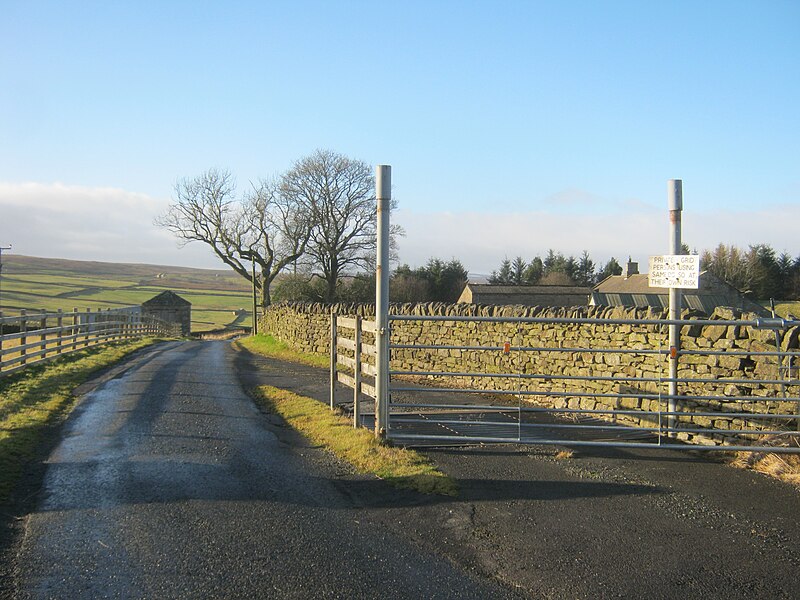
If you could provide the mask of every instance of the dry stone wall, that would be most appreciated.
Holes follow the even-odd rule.
[[[668,349],[668,327],[638,324],[529,323],[396,320],[392,322],[392,344],[473,346],[469,349],[432,348],[392,349],[391,368],[397,371],[466,373],[457,377],[425,376],[433,384],[484,390],[521,392],[528,401],[554,408],[611,411],[604,416],[636,425],[658,426],[658,411],[667,410],[667,401],[656,396],[667,393],[668,366],[665,353]],[[730,413],[797,414],[797,403],[782,400],[783,395],[798,397],[800,389],[763,381],[798,377],[800,328],[795,327],[781,333],[737,325],[698,325],[683,326],[678,377],[689,381],[678,384],[681,395],[713,398],[680,400],[677,409],[688,413],[678,419],[678,426],[685,429],[763,430],[785,427],[792,422],[785,419],[756,419],[730,415]],[[329,353],[330,314],[374,316],[374,305],[289,303],[271,306],[261,321],[260,328],[302,351]],[[428,303],[391,305],[392,315],[625,319],[666,319],[664,311],[599,307],[552,308]],[[679,438],[706,443],[742,443],[755,435],[681,432]],[[731,320],[755,318],[731,309],[717,309],[711,319]],[[471,373],[527,375],[531,377],[479,377]],[[786,351],[780,365],[778,357],[750,353]],[[504,353],[503,344],[529,349]],[[685,312],[684,318],[709,317]],[[570,381],[556,378],[564,375],[578,378]]]

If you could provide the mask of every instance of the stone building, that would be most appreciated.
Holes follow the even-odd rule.
[[[180,324],[182,335],[189,335],[191,328],[191,303],[181,297],[172,291],[164,291],[142,304],[142,317],[154,317],[166,322]]]
[[[560,307],[587,306],[591,292],[591,288],[578,286],[541,285],[527,286],[513,286],[467,283],[457,303],[489,305],[520,305],[527,306]]]
[[[590,306],[601,306],[635,308],[654,308],[660,310],[669,306],[669,288],[650,288],[647,274],[638,273],[638,263],[629,261],[623,268],[623,275],[610,276],[595,286],[591,293]],[[710,316],[717,307],[730,307],[746,312],[768,317],[768,313],[764,307],[751,300],[735,288],[708,271],[700,272],[698,289],[683,289],[683,308],[700,311]]]

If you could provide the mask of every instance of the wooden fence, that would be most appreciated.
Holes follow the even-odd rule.
[[[0,377],[16,372],[32,364],[42,363],[75,351],[103,344],[151,336],[180,337],[180,325],[168,323],[149,317],[143,317],[137,307],[130,308],[80,311],[76,308],[69,312],[61,310],[54,312],[21,310],[18,315],[11,316],[0,313]]]
[[[330,394],[330,405],[332,409],[336,406],[334,395],[335,383],[339,382],[353,389],[353,420],[355,428],[360,426],[361,410],[359,395],[363,394],[374,399],[376,394],[374,378],[376,374],[375,362],[376,350],[374,343],[374,336],[376,328],[375,321],[364,320],[360,315],[350,318],[331,313],[330,363],[331,367]],[[372,340],[372,345],[363,341],[363,332],[369,333]],[[363,379],[364,374],[372,379],[372,383],[367,383]],[[342,365],[350,371],[352,375],[342,372]],[[352,332],[351,338],[345,332],[339,333],[340,329]]]

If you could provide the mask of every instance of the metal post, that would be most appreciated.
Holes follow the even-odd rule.
[[[331,311],[330,348],[330,407],[332,410],[335,406],[335,385],[337,381],[337,357],[338,353],[337,342],[337,315],[332,308]]]
[[[251,335],[258,335],[257,310],[257,297],[256,274],[256,264],[254,260],[252,262],[252,277],[253,299],[252,324],[251,331]]]
[[[376,170],[377,230],[376,302],[376,372],[375,435],[385,438],[388,432],[389,400],[388,385],[389,381],[389,352],[388,348],[389,334],[388,312],[389,308],[389,228],[391,195],[391,165],[377,165]]]
[[[669,253],[673,255],[680,255],[682,247],[681,233],[682,199],[682,180],[674,179],[668,181],[668,203],[670,224]],[[680,326],[672,323],[669,327],[669,345],[670,349],[669,362],[669,396],[668,409],[670,413],[674,413],[677,407],[676,397],[679,391],[677,383],[680,347]],[[677,288],[669,288],[669,319],[673,321],[679,320],[681,315],[682,290]],[[668,428],[670,432],[670,437],[675,437],[676,418],[674,414],[670,414],[668,420]]]

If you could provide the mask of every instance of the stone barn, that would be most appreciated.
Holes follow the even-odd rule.
[[[669,307],[669,289],[649,287],[648,275],[638,273],[638,263],[629,261],[623,269],[623,275],[610,276],[594,287],[589,304],[593,306],[615,306],[644,308],[651,307],[657,310]],[[717,307],[729,307],[761,316],[770,316],[770,312],[709,271],[703,271],[699,276],[699,289],[684,289],[682,307],[703,312],[707,315],[712,315]]]
[[[513,305],[555,307],[587,306],[592,289],[587,287],[577,286],[544,285],[524,286],[512,286],[485,284],[467,283],[457,303],[489,305]]]
[[[179,324],[183,335],[189,335],[191,328],[191,303],[175,293],[171,291],[165,291],[146,301],[141,305],[143,317],[154,317],[166,322]]]

